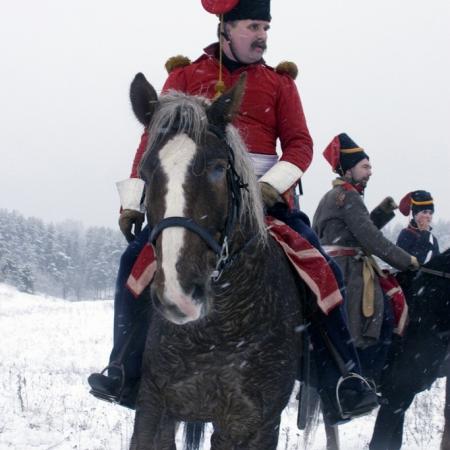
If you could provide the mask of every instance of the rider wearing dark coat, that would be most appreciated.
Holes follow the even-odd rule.
[[[208,47],[203,55],[191,64],[184,60],[182,66],[170,62],[171,70],[163,90],[176,89],[192,95],[202,95],[212,98],[223,91],[224,85],[231,87],[243,71],[247,74],[247,89],[235,124],[247,145],[261,186],[262,197],[270,214],[282,220],[302,235],[323,254],[319,242],[309,226],[308,218],[302,212],[290,210],[293,189],[312,160],[312,140],[308,131],[299,95],[292,77],[281,70],[275,70],[266,65],[262,57],[265,48],[270,19],[270,0],[240,0],[237,6],[224,16],[225,25],[220,37],[223,47],[222,55],[218,43]],[[143,321],[142,300],[136,300],[125,285],[127,277],[136,258],[148,239],[148,227],[138,233],[143,216],[140,211],[124,208],[119,222],[126,237],[131,241],[134,237],[131,231],[135,227],[136,239],[132,241],[122,258],[118,278],[115,298],[114,345],[110,360],[116,367],[109,368],[108,375],[92,374],[89,379],[94,395],[115,401],[132,407],[132,402],[122,401],[126,397],[118,387],[125,377],[126,385],[139,378],[143,341],[133,345],[133,356],[125,349],[129,344],[129,334],[135,332],[141,335],[146,332],[146,322],[136,331],[136,321]],[[322,314],[320,321],[342,360],[354,371],[359,372],[359,362],[348,331],[341,308],[337,306],[326,316]],[[351,417],[354,406],[359,413],[368,411],[376,405],[373,392],[359,386],[347,389],[353,397],[346,409],[347,418]],[[137,177],[137,169],[147,144],[148,137],[145,131],[133,163],[132,177]],[[337,380],[341,374],[334,368],[333,383],[329,383],[330,390],[334,392]],[[338,267],[331,260],[330,265],[339,283],[341,276]],[[279,161],[276,155],[276,139],[280,139],[282,155]]]
[[[438,241],[431,231],[431,220],[434,213],[434,202],[430,193],[423,190],[416,190],[405,195],[400,202],[399,207],[401,213],[407,216],[411,213],[412,217],[408,226],[401,231],[397,240],[397,245],[416,257],[421,265],[440,253]]]

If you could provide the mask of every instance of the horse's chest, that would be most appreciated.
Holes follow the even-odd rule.
[[[232,357],[223,355],[212,350],[208,353],[189,357],[185,354],[179,356],[179,364],[171,370],[170,374],[165,376],[164,391],[165,403],[171,414],[180,419],[194,417],[198,420],[207,421],[212,421],[219,412],[223,413],[229,406],[230,398],[237,398],[248,406],[256,404],[252,394],[253,384],[247,367],[248,363],[248,358],[245,353],[238,353]]]
[[[212,345],[203,352],[196,350],[189,351],[186,347],[181,351],[174,352],[174,347],[162,347],[154,363],[151,376],[156,378],[164,397],[164,402],[172,415],[182,420],[186,418],[204,421],[212,421],[218,415],[230,414],[237,415],[243,410],[248,416],[260,409],[263,399],[261,393],[261,386],[277,386],[276,390],[289,389],[291,379],[278,379],[280,371],[272,369],[280,364],[286,368],[288,373],[293,374],[294,369],[289,370],[289,366],[294,367],[290,355],[283,357],[278,350],[276,363],[273,356],[268,359],[268,353],[262,351],[260,343],[253,343],[237,342],[231,345],[219,348]]]

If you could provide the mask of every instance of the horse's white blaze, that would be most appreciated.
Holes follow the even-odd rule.
[[[186,179],[189,166],[194,157],[196,150],[196,144],[186,135],[177,135],[166,144],[159,152],[161,167],[167,177],[167,192],[165,200],[166,208],[163,218],[175,216],[184,216],[184,210],[186,205],[183,185]],[[166,228],[162,233],[162,267],[165,277],[164,295],[166,300],[172,302],[191,320],[195,320],[200,317],[201,307],[194,303],[189,293],[184,292],[179,281],[176,267],[184,242],[186,230],[180,227]]]

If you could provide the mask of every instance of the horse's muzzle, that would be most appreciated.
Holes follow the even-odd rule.
[[[205,316],[205,309],[202,302],[196,301],[193,297],[180,293],[172,293],[168,296],[166,292],[161,293],[156,289],[152,289],[151,293],[154,306],[167,320],[178,325],[181,325],[198,320]]]

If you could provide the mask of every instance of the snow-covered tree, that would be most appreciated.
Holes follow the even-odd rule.
[[[94,227],[85,229],[80,223],[72,221],[46,224],[38,218],[26,218],[17,212],[0,209],[0,282],[6,282],[25,292],[38,292],[70,299],[97,298],[95,299],[112,298],[119,259],[125,247],[126,243],[120,232],[105,228]]]

